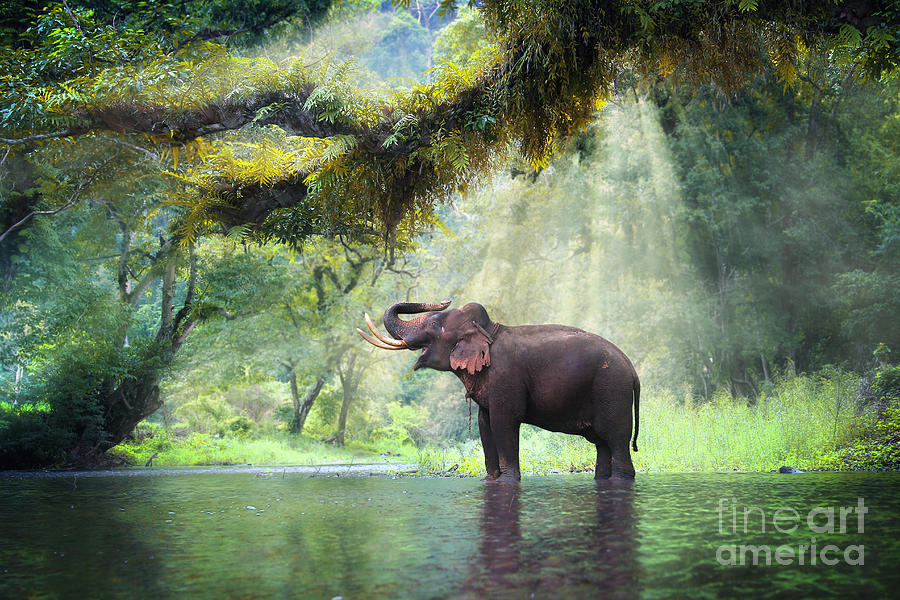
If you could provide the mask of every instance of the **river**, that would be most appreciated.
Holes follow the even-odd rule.
[[[587,475],[530,476],[518,486],[487,484],[472,478],[397,477],[358,470],[219,469],[146,470],[93,473],[0,473],[0,598],[392,598],[548,598],[895,597],[900,586],[900,473],[726,473],[640,474],[632,484],[597,484]]]

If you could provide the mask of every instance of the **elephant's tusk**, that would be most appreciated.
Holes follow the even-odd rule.
[[[378,339],[386,344],[400,348],[407,348],[407,343],[402,340],[389,339],[382,335],[373,324],[369,315],[365,312],[365,320],[368,327],[375,336]]]
[[[379,348],[390,350],[401,350],[405,348],[399,347],[385,344],[369,336],[360,329],[356,328],[357,333],[364,339],[371,344]]]

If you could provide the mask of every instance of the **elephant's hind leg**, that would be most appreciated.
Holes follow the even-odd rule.
[[[629,443],[630,439],[626,438],[618,443],[611,443],[611,458],[612,476],[616,478],[631,479],[635,479],[635,471],[630,454]]]
[[[597,457],[595,469],[595,479],[608,478],[610,477],[612,472],[611,457],[611,451],[609,446],[604,442],[597,442],[596,445],[597,453]]]

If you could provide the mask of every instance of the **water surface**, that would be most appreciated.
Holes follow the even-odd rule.
[[[630,485],[596,485],[588,475],[527,476],[518,487],[486,484],[474,479],[331,475],[257,469],[194,472],[60,475],[0,473],[0,598],[522,598],[819,597],[893,597],[900,584],[900,500],[897,495],[900,474],[835,473],[779,474],[642,474]],[[833,509],[834,521],[829,527],[828,509]]]

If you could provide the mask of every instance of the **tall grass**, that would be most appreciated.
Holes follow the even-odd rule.
[[[709,402],[697,402],[688,394],[677,394],[667,390],[644,390],[640,408],[639,452],[631,454],[637,470],[658,471],[772,470],[784,464],[805,469],[825,467],[829,452],[850,442],[872,419],[867,415],[856,415],[858,382],[853,375],[831,369],[812,376],[783,377],[753,403],[720,392]],[[556,471],[577,471],[594,469],[596,448],[581,437],[548,432],[531,427],[523,427],[520,446],[520,460],[523,473],[540,474]],[[427,448],[420,453],[420,463],[425,470],[444,471],[456,464],[459,473],[484,474],[480,442],[471,441],[451,448]]]

